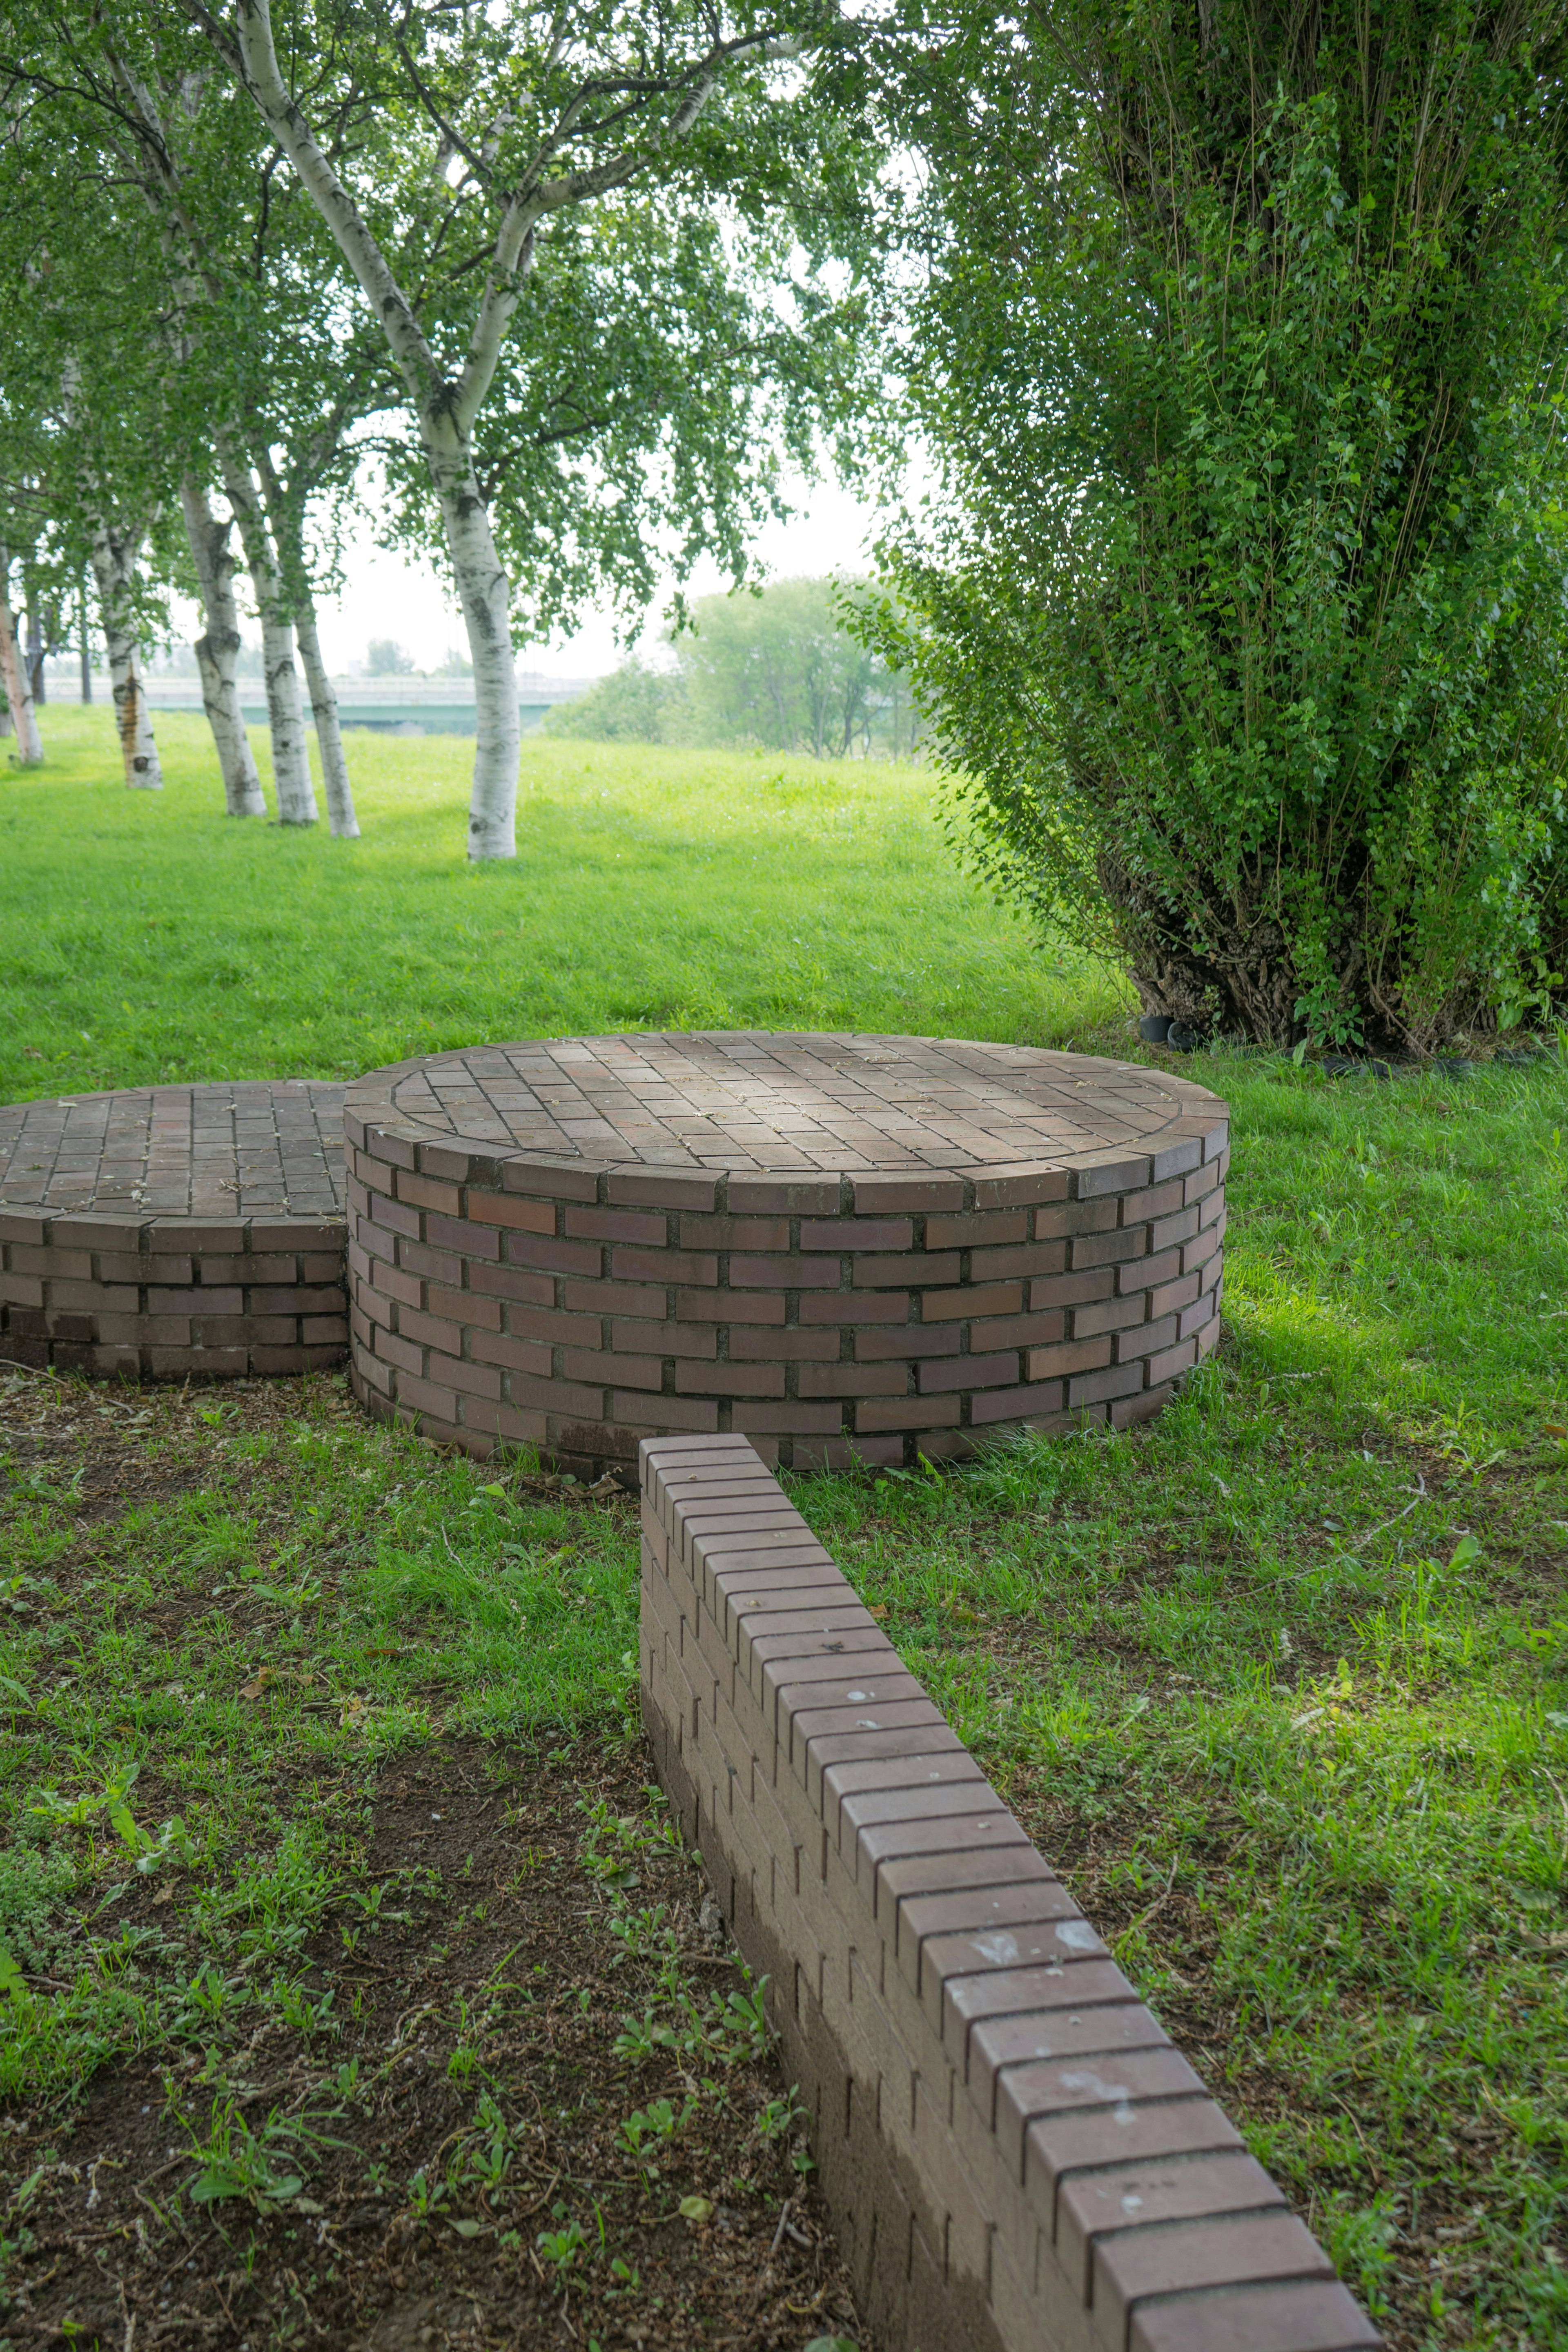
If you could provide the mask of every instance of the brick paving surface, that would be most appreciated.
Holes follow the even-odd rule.
[[[0,1207],[64,1213],[245,1217],[257,1215],[342,1216],[343,1206],[342,1086],[320,1082],[231,1082],[131,1089],[37,1100],[0,1108]]]
[[[774,1032],[618,1035],[481,1046],[434,1057],[400,1071],[390,1086],[391,1114],[424,1130],[528,1155],[689,1170],[769,1171],[944,1170],[1047,1160],[1107,1147],[1144,1148],[1186,1113],[1192,1097],[1156,1070],[1042,1050],[952,1040]]]

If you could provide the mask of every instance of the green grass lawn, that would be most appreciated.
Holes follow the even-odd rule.
[[[1568,1070],[1338,1085],[1264,1057],[1204,1055],[1184,1066],[1234,1106],[1225,1345],[1176,1407],[1139,1433],[1011,1448],[953,1474],[793,1481],[795,1497],[1107,1932],[1124,1964],[1379,2315],[1397,2352],[1549,2352],[1568,2344]],[[124,1402],[121,1452],[167,1487],[85,1507],[68,1463],[100,1405],[72,1388],[21,1381],[8,1410],[65,1429],[41,1454],[16,1433],[5,1519],[16,1609],[0,1656],[16,1717],[0,1769],[6,1835],[0,1921],[33,1980],[0,2019],[11,2097],[63,2136],[100,2070],[173,2053],[198,1966],[239,1967],[264,1916],[301,1932],[361,1865],[324,1822],[321,1789],[359,1804],[397,1759],[454,1733],[482,1745],[603,1734],[620,1719],[634,1636],[636,1549],[624,1508],[575,1509],[358,1423],[336,1383]],[[174,1075],[335,1075],[429,1045],[674,1020],[903,1027],[1139,1051],[1113,990],[1080,969],[1047,970],[1018,929],[953,877],[919,773],[535,743],[516,869],[462,866],[462,744],[377,741],[361,752],[362,845],[225,825],[195,733],[162,725],[174,782],[161,801],[121,793],[74,714],[48,714],[53,767],[0,784],[0,1047],[12,1095]],[[180,1811],[196,1848],[142,1947],[100,1906],[125,1872],[105,1831],[28,1811],[45,1788],[94,1801],[134,1763],[147,1824]],[[267,1662],[278,1674],[264,1711],[238,1696]]]
[[[794,1025],[1057,1038],[1117,1005],[1117,991],[1076,962],[1048,971],[1017,923],[980,898],[941,852],[930,777],[916,770],[525,739],[515,864],[469,866],[464,855],[471,740],[348,735],[363,837],[357,844],[226,816],[205,720],[160,713],[156,726],[168,786],[158,795],[122,788],[110,712],[68,706],[46,710],[47,765],[26,774],[0,761],[0,1100],[122,1084],[241,1076],[349,1076],[407,1055],[478,1041],[643,1027]]]

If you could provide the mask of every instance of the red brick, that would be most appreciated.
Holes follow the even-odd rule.
[[[501,1376],[499,1370],[486,1365],[444,1356],[432,1350],[426,1368],[427,1378],[461,1392],[496,1399],[501,1395]]]
[[[786,1302],[783,1293],[752,1292],[742,1297],[726,1290],[701,1291],[683,1288],[677,1291],[677,1315],[679,1319],[749,1325],[784,1324]]]
[[[731,1423],[736,1431],[782,1433],[837,1433],[842,1426],[842,1408],[831,1403],[753,1401],[738,1401],[731,1409]]]
[[[813,1215],[829,1214],[840,1206],[841,1181],[837,1177],[798,1177],[740,1174],[729,1176],[726,1197],[731,1212]]]
[[[497,1260],[501,1256],[501,1235],[482,1222],[455,1218],[433,1213],[426,1213],[424,1239],[432,1245],[455,1249],[467,1256]],[[529,1236],[509,1234],[506,1254],[512,1262],[525,1262],[517,1256]]]
[[[955,1423],[960,1420],[961,1400],[957,1395],[931,1399],[906,1396],[886,1400],[861,1399],[855,1407],[856,1431],[917,1430]]]
[[[975,1282],[1013,1276],[1044,1276],[1060,1273],[1066,1265],[1067,1244],[1061,1240],[1004,1248],[975,1250],[971,1254],[971,1276]]]
[[[95,1277],[93,1252],[12,1244],[9,1253],[9,1270],[16,1274],[89,1281]],[[139,1283],[151,1272],[160,1282],[191,1282],[191,1259],[175,1261],[148,1259],[134,1252],[113,1253],[100,1253],[96,1270],[99,1280]]]
[[[576,1238],[655,1246],[662,1249],[667,1243],[668,1219],[664,1215],[625,1209],[619,1210],[572,1205],[565,1210],[564,1229],[567,1235]]]
[[[1124,2231],[1202,2217],[1276,2207],[1284,2203],[1282,2193],[1257,2160],[1243,2150],[1232,2149],[1194,2157],[1162,2157],[1068,2178],[1058,2189],[1056,2256],[1086,2304],[1092,2290],[1091,2265],[1095,2243]]]
[[[510,1307],[506,1309],[506,1330],[513,1338],[568,1344],[596,1349],[602,1346],[603,1322],[599,1317],[575,1314],[545,1307]]]
[[[597,1177],[590,1169],[533,1164],[525,1160],[508,1159],[500,1165],[501,1189],[508,1193],[541,1195],[563,1201],[594,1202],[597,1197]]]
[[[1059,1381],[995,1390],[973,1396],[970,1417],[974,1427],[993,1425],[996,1423],[1057,1413],[1063,1408],[1063,1384]]]
[[[925,1327],[902,1321],[883,1326],[857,1328],[853,1337],[857,1362],[892,1360],[906,1361],[934,1356],[957,1354],[962,1342],[962,1330],[955,1322]]]
[[[301,1286],[255,1286],[243,1294],[251,1311],[260,1313],[307,1313],[342,1311],[345,1297],[340,1285]],[[237,1307],[242,1294],[237,1290],[211,1294],[211,1302],[216,1309],[231,1297]],[[205,1289],[195,1296],[205,1302],[209,1296]]]
[[[1200,1276],[1196,1272],[1191,1275],[1184,1275],[1171,1282],[1154,1286],[1150,1292],[1149,1311],[1152,1317],[1159,1317],[1170,1311],[1182,1309],[1194,1303],[1199,1295]]]
[[[464,1261],[458,1253],[432,1248],[426,1244],[398,1237],[396,1261],[405,1267],[422,1276],[458,1286],[461,1285]],[[470,1286],[480,1287],[476,1278],[479,1267],[470,1266]]]
[[[551,1347],[540,1342],[470,1328],[468,1337],[469,1352],[474,1360],[495,1364],[504,1368],[548,1377],[552,1370]]]
[[[802,1325],[909,1325],[910,1298],[906,1293],[863,1292],[859,1293],[812,1293],[802,1296],[798,1311]]]
[[[676,1386],[678,1393],[699,1393],[722,1396],[782,1397],[785,1390],[783,1365],[762,1362],[710,1362],[681,1360],[676,1365]]]
[[[1073,1237],[1114,1230],[1120,1220],[1120,1204],[1114,1197],[1071,1202],[1037,1211],[1035,1218],[1035,1239],[1041,1240]]]
[[[1181,1253],[1180,1268],[1183,1273],[1198,1271],[1209,1265],[1218,1255],[1221,1245],[1221,1236],[1218,1229],[1211,1228],[1193,1242],[1184,1245]]]
[[[716,1255],[668,1249],[654,1251],[619,1245],[611,1251],[610,1273],[616,1279],[708,1286],[718,1283],[718,1262]]]
[[[1120,1194],[1148,1184],[1152,1167],[1147,1155],[1129,1153],[1118,1146],[1098,1151],[1072,1155],[1071,1165],[1074,1172],[1074,1194],[1079,1201],[1104,1194]]]
[[[461,1194],[457,1184],[436,1181],[426,1176],[399,1170],[395,1178],[396,1197],[400,1202],[455,1215],[460,1214],[462,1204]]]
[[[658,1320],[664,1320],[667,1295],[664,1288],[615,1282],[569,1278],[563,1284],[563,1303],[567,1308],[580,1312],[631,1316]]]
[[[349,1335],[346,1317],[309,1317],[301,1318],[300,1337],[307,1346],[331,1346],[346,1347]]]
[[[554,1285],[552,1277],[542,1274],[530,1273],[486,1263],[472,1262],[468,1268],[468,1284],[470,1293],[488,1295],[532,1306],[548,1307],[554,1301]]]
[[[540,1202],[508,1194],[488,1192],[470,1186],[467,1194],[467,1216],[471,1223],[549,1234],[555,1232],[555,1209],[553,1202]]]
[[[821,1364],[803,1364],[797,1376],[798,1393],[804,1398],[824,1398],[881,1394],[906,1394],[908,1388],[908,1371],[904,1364],[846,1363],[837,1361]]]
[[[610,1202],[673,1209],[683,1212],[710,1212],[716,1207],[719,1179],[717,1173],[675,1171],[612,1171],[605,1181],[605,1197]]]
[[[1173,1391],[1172,1384],[1168,1381],[1157,1387],[1150,1388],[1112,1402],[1108,1411],[1111,1426],[1119,1430],[1124,1430],[1153,1416],[1168,1402]]]
[[[1177,1317],[1173,1313],[1156,1322],[1144,1323],[1116,1334],[1116,1360],[1120,1362],[1131,1361],[1134,1358],[1153,1356],[1174,1341],[1177,1336]]]
[[[974,1197],[977,1210],[983,1211],[1013,1205],[1057,1202],[1068,1196],[1069,1178],[1067,1169],[1031,1167],[1017,1171],[998,1171],[974,1179]]]
[[[927,1252],[889,1255],[872,1255],[863,1260],[857,1257],[852,1269],[853,1282],[858,1288],[877,1288],[957,1282],[962,1278],[961,1258],[957,1252]]]
[[[754,1357],[765,1360],[822,1362],[838,1361],[840,1343],[837,1333],[830,1329],[754,1328],[732,1323],[730,1328],[730,1354],[731,1360]]]
[[[811,1289],[837,1289],[842,1276],[838,1259],[833,1257],[795,1255],[771,1256],[732,1254],[729,1261],[729,1283],[736,1288]],[[716,1261],[704,1259],[705,1264],[716,1265]]]
[[[461,1354],[461,1327],[451,1319],[434,1318],[422,1311],[400,1306],[397,1312],[397,1328],[404,1337],[454,1356]]]
[[[1214,1318],[1217,1311],[1218,1286],[1205,1291],[1203,1296],[1181,1311],[1178,1320],[1179,1335],[1184,1339],[1202,1328]]]
[[[1121,1265],[1118,1271],[1119,1290],[1124,1295],[1138,1290],[1143,1290],[1179,1276],[1183,1270],[1182,1255],[1179,1249],[1170,1249],[1134,1263]]]
[[[374,1351],[376,1356],[401,1370],[416,1375],[422,1373],[424,1367],[424,1352],[422,1348],[382,1327],[377,1327],[374,1336]]]
[[[1016,1386],[1019,1380],[1019,1357],[1016,1349],[998,1353],[940,1358],[921,1362],[919,1367],[919,1387],[922,1393],[951,1390],[988,1389],[1006,1384]]]
[[[1199,1207],[1195,1204],[1153,1221],[1150,1228],[1150,1245],[1152,1253],[1158,1253],[1192,1238],[1200,1227]]]
[[[542,1272],[594,1277],[602,1272],[603,1250],[598,1244],[570,1240],[559,1236],[516,1233],[507,1235],[504,1256],[508,1265],[531,1267]]]
[[[380,1193],[371,1196],[371,1215],[374,1223],[416,1239],[421,1237],[421,1213],[410,1204],[400,1202]]]
[[[913,1244],[913,1226],[910,1218],[882,1219],[868,1217],[803,1222],[801,1229],[801,1249],[847,1252],[870,1251],[910,1251]],[[931,1246],[929,1230],[926,1240]]]
[[[714,1360],[717,1351],[717,1331],[684,1323],[637,1318],[616,1318],[611,1326],[610,1345],[616,1353],[649,1357],[679,1356],[700,1360]]]
[[[1221,1328],[1218,1317],[1194,1334],[1198,1360],[1203,1360],[1217,1343]]]
[[[49,1303],[54,1307],[91,1312],[95,1310],[133,1312],[140,1310],[142,1294],[138,1287],[102,1285],[90,1281],[55,1281],[49,1284]]]
[[[1084,1374],[1071,1380],[1068,1386],[1068,1407],[1071,1410],[1081,1404],[1100,1403],[1134,1393],[1145,1385],[1145,1365],[1142,1361]]]
[[[970,1326],[971,1347],[976,1353],[1004,1347],[1018,1347],[1058,1341],[1067,1336],[1066,1316],[1059,1310],[1045,1313],[1026,1313],[1016,1316],[975,1319]]]
[[[1141,1289],[1131,1295],[1092,1302],[1075,1308],[1073,1314],[1073,1335],[1076,1339],[1101,1334],[1125,1331],[1134,1326],[1144,1327],[1148,1318],[1148,1292]]]
[[[536,1377],[522,1370],[509,1370],[506,1385],[507,1395],[514,1404],[538,1407],[550,1412],[578,1415],[586,1420],[602,1423],[604,1416],[604,1389],[545,1377]]]
[[[647,1427],[717,1431],[718,1411],[717,1402],[693,1398],[681,1398],[661,1395],[644,1395],[626,1391],[613,1393],[610,1416],[613,1420]]]
[[[1147,1262],[1147,1226],[1138,1227],[1077,1238],[1070,1246],[1072,1268],[1075,1272],[1087,1268],[1124,1265],[1131,1261]]]
[[[1026,1369],[1030,1381],[1064,1376],[1101,1368],[1110,1364],[1113,1342],[1104,1335],[1030,1349]]]
[[[1162,1218],[1183,1208],[1184,1200],[1183,1181],[1178,1178],[1153,1184],[1140,1191],[1122,1194],[1121,1201],[1121,1222],[1124,1224]]]
[[[856,1174],[851,1181],[856,1214],[942,1213],[961,1210],[963,1205],[963,1185],[961,1178],[952,1177]]]
[[[17,1307],[41,1310],[44,1303],[44,1286],[42,1281],[36,1277],[14,1274],[0,1275],[0,1302],[7,1302]],[[139,1294],[133,1290],[131,1294],[133,1304],[132,1312],[139,1308]]]
[[[736,1249],[764,1252],[787,1251],[790,1245],[789,1220],[784,1217],[748,1217],[724,1213],[684,1215],[679,1220],[679,1243],[685,1248]]]
[[[928,1216],[925,1224],[925,1244],[930,1250],[1022,1242],[1028,1238],[1029,1219],[1026,1209],[961,1213],[955,1215]]]
[[[455,1391],[437,1387],[421,1378],[404,1372],[399,1375],[396,1391],[397,1401],[418,1413],[432,1415],[448,1424],[456,1424],[458,1402]]]
[[[502,1309],[498,1300],[480,1295],[432,1284],[428,1287],[425,1304],[430,1313],[447,1318],[468,1328],[499,1331],[501,1327]]]
[[[969,1286],[957,1289],[924,1292],[921,1299],[922,1318],[926,1323],[979,1316],[1012,1314],[1020,1310],[1023,1304],[1022,1285],[1015,1282]]]

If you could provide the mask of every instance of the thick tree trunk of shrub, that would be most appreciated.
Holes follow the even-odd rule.
[[[16,638],[14,617],[7,603],[0,595],[0,673],[3,677],[9,715],[17,739],[17,751],[12,755],[23,767],[41,764],[44,754],[37,724],[28,669]]]

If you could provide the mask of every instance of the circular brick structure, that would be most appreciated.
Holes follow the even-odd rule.
[[[340,1362],[347,1348],[341,1084],[238,1082],[135,1089],[41,1099],[0,1108],[0,1360],[32,1367],[155,1379],[295,1373]]]
[[[1047,1430],[1140,1420],[1156,1410],[1218,1335],[1227,1124],[1226,1106],[1197,1085],[1147,1067],[1072,1055],[967,1042],[845,1034],[704,1033],[540,1041],[468,1049],[373,1072],[345,1095],[353,1384],[368,1408],[481,1455],[502,1444],[533,1445],[580,1473],[628,1467],[642,1436],[668,1432],[742,1431],[769,1460],[799,1469],[962,1453],[1009,1423]]]

